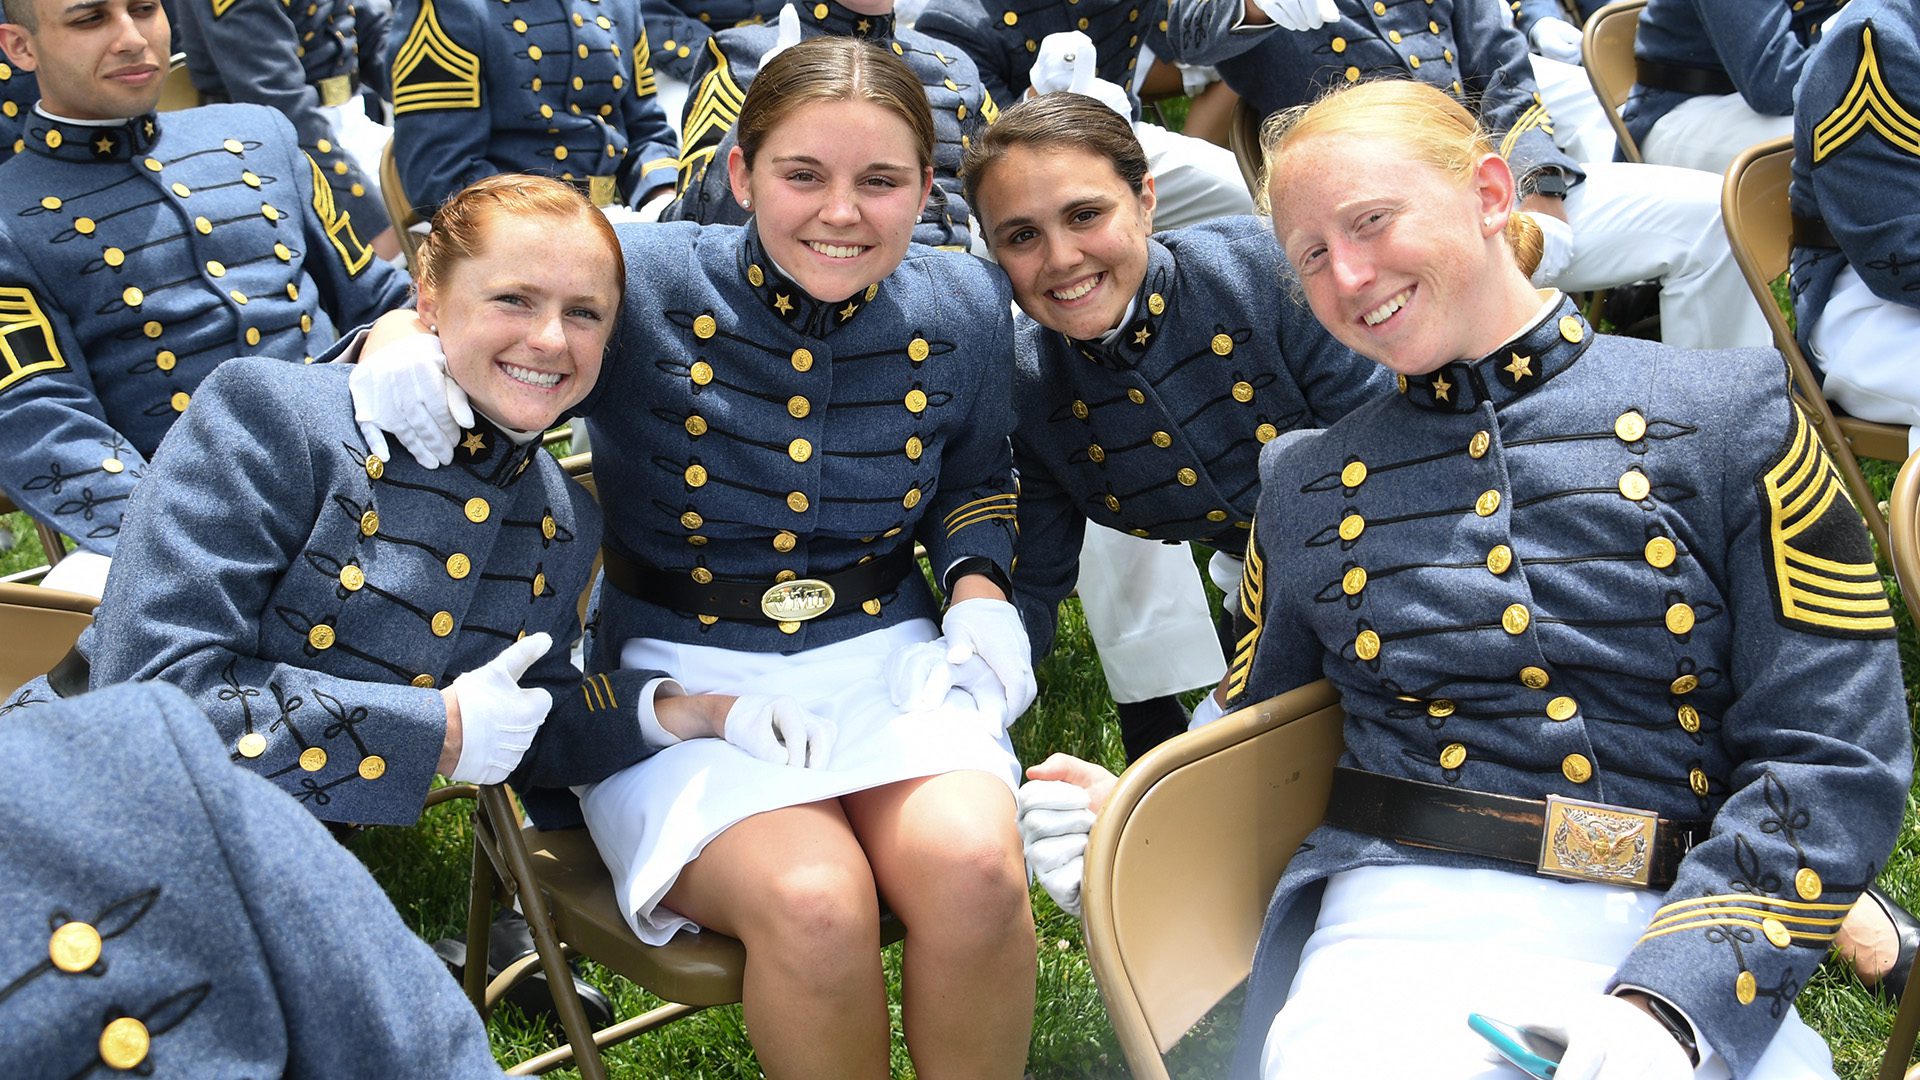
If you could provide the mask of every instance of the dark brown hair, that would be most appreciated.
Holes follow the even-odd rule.
[[[1078,149],[1106,159],[1136,196],[1142,192],[1148,171],[1147,158],[1127,119],[1093,97],[1061,91],[1030,98],[1002,112],[998,120],[976,139],[964,153],[961,172],[967,204],[978,207],[978,189],[985,177],[1010,150],[1024,146]]]
[[[933,167],[936,136],[925,88],[904,62],[884,49],[852,37],[824,36],[804,40],[781,52],[759,70],[751,82],[733,130],[749,169],[768,134],[798,108],[816,102],[863,100],[897,115],[912,132],[921,169]]]

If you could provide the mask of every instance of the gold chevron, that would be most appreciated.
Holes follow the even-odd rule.
[[[636,97],[645,97],[657,93],[656,74],[650,63],[650,48],[644,27],[632,49],[633,71],[633,89]]]
[[[986,125],[990,126],[999,120],[1000,110],[991,97],[985,86],[981,86],[982,100],[979,113]]]
[[[1264,560],[1260,553],[1253,527],[1250,523],[1248,541],[1239,593],[1240,611],[1252,628],[1236,642],[1235,653],[1227,674],[1225,701],[1230,702],[1242,695],[1246,689],[1262,628],[1262,610],[1264,591]]]
[[[710,160],[737,118],[744,101],[744,93],[732,77],[727,59],[714,38],[708,38],[707,47],[714,59],[714,68],[703,77],[683,127],[682,142],[683,152],[679,160],[679,191],[684,192],[693,185],[694,166]]]
[[[1500,143],[1499,153],[1504,158],[1509,158],[1521,135],[1535,128],[1551,133],[1550,118],[1543,103],[1537,102],[1528,108],[1508,131]]]
[[[312,205],[332,244],[340,256],[350,277],[358,275],[372,261],[373,253],[357,236],[353,228],[349,213],[337,211],[334,194],[320,166],[312,157],[308,156],[314,190]]]
[[[232,6],[235,0],[212,0],[211,7],[213,16],[217,19],[223,16]]]
[[[1920,121],[1900,103],[1886,83],[1879,68],[1873,41],[1873,27],[1869,25],[1862,28],[1862,56],[1852,84],[1838,106],[1815,126],[1812,139],[1814,163],[1818,164],[1869,128],[1881,135],[1891,146],[1920,157]]]
[[[481,69],[479,57],[455,42],[439,23],[433,0],[422,0],[420,12],[396,56],[392,76],[394,113],[398,114],[421,111],[476,109],[480,106]]]
[[[61,354],[49,319],[31,290],[21,287],[0,287],[0,392],[37,374],[65,369],[69,366]]]
[[[1768,556],[1780,617],[1828,630],[1862,634],[1892,632],[1894,623],[1878,570],[1873,561],[1859,561],[1830,543],[1821,543],[1821,551],[1797,546],[1804,538],[1815,543],[1838,527],[1844,535],[1859,533],[1858,516],[1838,473],[1814,435],[1805,414],[1794,405],[1794,433],[1782,458],[1761,479],[1761,490],[1769,515]]]

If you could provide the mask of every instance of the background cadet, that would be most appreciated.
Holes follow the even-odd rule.
[[[654,44],[653,62],[660,105],[677,131],[690,90],[695,81],[695,70],[707,50],[707,41],[720,29],[770,22],[776,17],[785,0],[646,0],[643,13],[647,23],[649,40]]]

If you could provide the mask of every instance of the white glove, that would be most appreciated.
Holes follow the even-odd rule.
[[[1535,50],[1541,55],[1560,62],[1577,65],[1582,64],[1582,32],[1564,19],[1547,17],[1537,20],[1530,31],[1530,39]]]
[[[1528,214],[1538,224],[1543,236],[1543,249],[1540,263],[1530,279],[1535,286],[1544,288],[1553,285],[1572,263],[1574,255],[1574,236],[1570,224],[1552,215],[1522,211],[1516,212]]]
[[[1277,25],[1285,29],[1299,31],[1318,29],[1326,23],[1338,21],[1340,17],[1336,0],[1255,0],[1256,6]]]
[[[1005,722],[1009,724],[1026,711],[1038,692],[1031,662],[1031,645],[1016,608],[1009,601],[978,598],[952,604],[942,621],[942,631],[948,646],[947,662],[956,668],[954,686],[972,693],[978,701],[1003,696],[1006,702]],[[973,656],[983,661],[986,669],[961,667]],[[997,682],[998,687],[986,686],[985,682]]]
[[[1130,121],[1132,114],[1132,104],[1123,88],[1096,75],[1097,54],[1091,38],[1079,31],[1049,33],[1041,42],[1029,77],[1035,95],[1063,91],[1094,97]]]
[[[762,55],[759,62],[759,69],[764,70],[765,66],[780,53],[797,44],[801,39],[801,27],[799,13],[792,3],[788,3],[783,6],[776,19],[777,31],[775,41]]]
[[[461,716],[462,746],[458,761],[449,779],[485,785],[501,783],[517,767],[552,707],[552,698],[547,690],[522,688],[518,683],[528,669],[551,649],[553,639],[545,632],[532,634],[506,647],[492,660],[455,678],[449,689],[457,700]]]
[[[1695,1070],[1683,1048],[1659,1022],[1626,1000],[1611,995],[1595,994],[1541,1002],[1538,1014],[1500,1019],[1565,1044],[1567,1049],[1555,1074],[1555,1080],[1690,1080]],[[1505,1060],[1490,1050],[1488,1060]]]
[[[1018,823],[1028,864],[1043,887],[1063,911],[1080,916],[1080,895],[1084,872],[1084,855],[1095,816],[1088,807],[1089,793],[1085,788],[1064,781],[1038,780],[1023,783],[1017,793]]]
[[[356,422],[370,453],[386,462],[392,458],[384,432],[394,432],[421,466],[430,470],[451,462],[460,431],[475,422],[467,395],[449,375],[441,340],[435,334],[420,334],[390,344],[369,355],[362,355],[349,377],[349,389],[354,405]]]
[[[947,662],[947,645],[941,641],[926,641],[908,644],[892,651],[883,663],[883,676],[892,704],[907,712],[927,710],[940,705],[953,685],[954,667]]]
[[[740,696],[729,710],[723,722],[725,740],[751,755],[767,762],[797,767],[823,768],[827,765],[837,728],[832,721],[812,713],[791,697],[783,695],[748,694]]]

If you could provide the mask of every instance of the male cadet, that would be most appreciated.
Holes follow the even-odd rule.
[[[1635,40],[1636,84],[1620,113],[1648,163],[1679,165],[1720,174],[1745,147],[1792,133],[1794,89],[1823,21],[1842,7],[1846,0],[1649,0],[1639,19]]]
[[[160,440],[204,377],[230,356],[256,354],[296,361],[322,352],[337,335],[405,302],[407,278],[374,256],[281,115],[257,106],[225,105],[155,114],[167,61],[168,22],[156,0],[5,0],[0,43],[14,69],[36,73],[42,98],[23,118],[23,150],[0,167],[0,486],[24,510],[76,539],[90,557],[63,560],[98,569],[114,552],[124,502]]]
[[[320,165],[338,206],[350,213],[378,256],[392,260],[401,251],[377,187],[379,157],[393,132],[369,117],[359,90],[370,69],[377,80],[386,42],[360,40],[360,19],[353,0],[310,0],[304,4],[274,0],[181,0],[184,47],[193,84],[206,101],[265,104],[285,114],[299,134],[299,146]]]
[[[27,113],[39,96],[38,84],[32,73],[18,69],[0,60],[0,164],[4,162],[20,150],[22,126]]]

